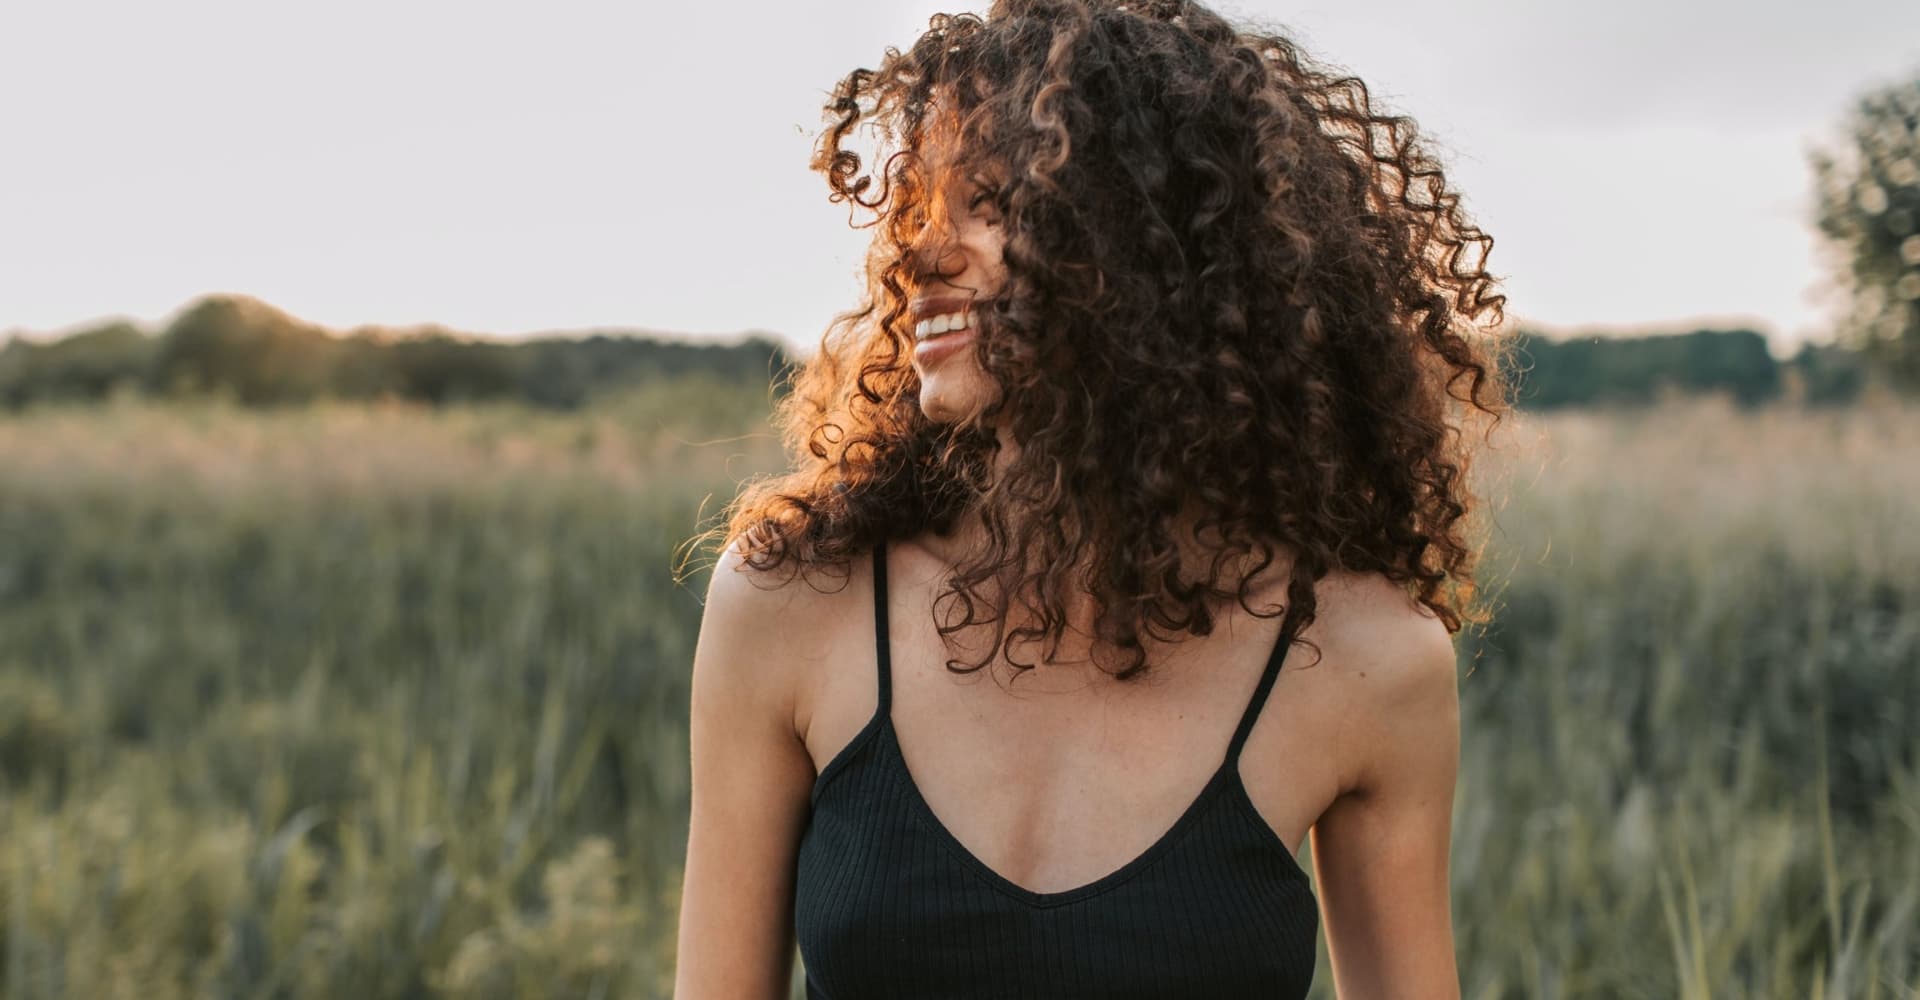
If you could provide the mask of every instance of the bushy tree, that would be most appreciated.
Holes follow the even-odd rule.
[[[244,295],[222,294],[202,297],[180,313],[161,334],[150,376],[156,389],[168,394],[191,394],[208,391],[227,391],[244,404],[257,405],[303,402],[320,397],[326,390],[336,343],[322,328],[302,322],[256,299]]]
[[[118,319],[76,332],[58,340],[41,343],[18,338],[0,345],[0,402],[11,408],[44,400],[87,400],[103,398],[122,386],[137,389],[147,376],[154,350],[153,342],[132,323]]]
[[[1828,241],[1828,251],[1837,283],[1848,293],[1839,331],[1842,341],[1862,349],[1869,363],[1894,385],[1920,392],[1920,71],[1910,79],[1881,86],[1859,97],[1844,124],[1845,139],[1837,149],[1812,149],[1810,156],[1816,177],[1815,224]]]

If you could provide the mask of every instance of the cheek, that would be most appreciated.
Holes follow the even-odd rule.
[[[976,241],[971,255],[976,267],[996,285],[1004,276],[1004,240],[997,235],[997,231],[990,231],[991,235],[986,236]]]

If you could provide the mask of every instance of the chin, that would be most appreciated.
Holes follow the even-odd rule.
[[[931,421],[944,424],[961,422],[966,418],[981,411],[987,405],[989,394],[984,379],[973,373],[957,373],[939,369],[922,376],[919,394],[919,400],[922,411]]]
[[[957,405],[948,395],[929,390],[923,386],[920,396],[920,404],[922,411],[930,421],[941,424],[957,423],[970,412],[966,407]]]

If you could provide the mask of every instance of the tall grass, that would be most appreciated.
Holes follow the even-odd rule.
[[[7,997],[661,996],[670,980],[672,902],[684,840],[686,674],[699,610],[696,590],[672,583],[675,549],[741,459],[764,466],[767,441],[702,442],[734,433],[754,394],[735,393],[728,428],[715,428],[663,399],[628,400],[574,419],[509,410],[320,409],[261,416],[219,408],[46,411],[0,425],[0,889],[0,992]]]
[[[1914,997],[1920,977],[1920,539],[1920,422],[1911,408],[1881,407],[1814,415],[1783,409],[1745,415],[1711,400],[1644,411],[1524,421],[1501,452],[1511,503],[1497,514],[1489,577],[1505,588],[1497,624],[1463,645],[1463,760],[1455,823],[1454,900],[1463,977],[1469,997]]]
[[[320,407],[263,414],[223,406],[42,409],[0,421],[0,997],[665,997],[686,807],[686,679],[705,576],[673,583],[678,547],[744,478],[778,461],[763,427],[765,392],[664,383],[571,417],[520,410]],[[1816,415],[1781,409],[1745,415],[1709,401],[1640,412],[1522,419],[1506,430],[1483,485],[1513,498],[1494,514],[1485,583],[1499,592],[1499,622],[1462,638],[1463,754],[1453,859],[1455,929],[1467,997],[1915,997],[1920,975],[1920,412],[1888,406]]]

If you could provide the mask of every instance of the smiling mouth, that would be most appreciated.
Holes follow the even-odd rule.
[[[952,312],[935,315],[919,321],[914,328],[914,340],[923,341],[948,333],[965,330],[970,327],[970,316],[966,309]]]

